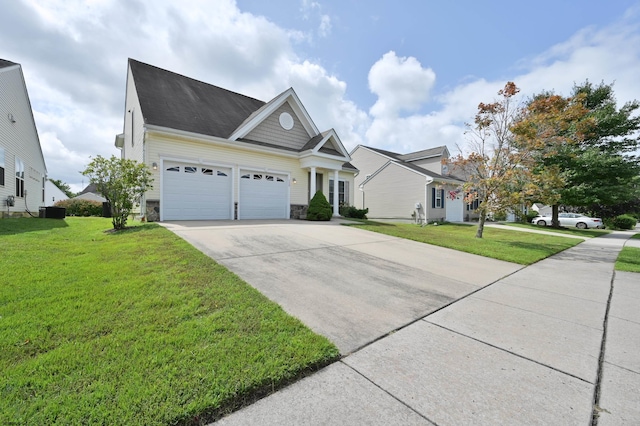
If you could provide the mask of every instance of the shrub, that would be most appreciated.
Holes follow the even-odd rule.
[[[102,216],[102,202],[92,200],[80,199],[69,199],[56,202],[53,206],[60,207],[65,207],[67,216]]]
[[[357,209],[356,207],[347,205],[340,205],[339,211],[340,215],[344,217],[349,218],[365,219],[367,218],[366,214],[368,213],[368,209]]]
[[[636,218],[630,215],[624,214],[626,215],[620,215],[616,217],[611,220],[611,224],[614,228],[626,230],[630,230],[634,228],[637,222]]]
[[[524,215],[521,216],[520,220],[525,223],[529,223],[530,224],[533,219],[539,215],[539,214],[537,211],[533,210],[530,211],[529,211]]]
[[[323,191],[317,191],[313,198],[310,201],[306,217],[307,220],[316,221],[330,221],[332,214],[332,208],[331,206],[322,192]]]

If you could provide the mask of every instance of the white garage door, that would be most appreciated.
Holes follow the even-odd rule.
[[[289,208],[288,197],[289,191],[288,176],[270,173],[249,171],[240,171],[239,202],[238,209],[239,219],[284,219],[289,218]]]
[[[162,220],[204,220],[231,219],[232,191],[232,173],[230,168],[225,168],[203,165],[170,162],[164,161],[163,186],[161,205],[163,215]]]

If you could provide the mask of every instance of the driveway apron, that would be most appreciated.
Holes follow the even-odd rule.
[[[520,269],[518,265],[339,225],[336,220],[325,224],[296,221],[244,221],[240,222],[170,222],[163,225],[235,273],[315,331],[334,342],[342,354],[348,354],[472,292]]]

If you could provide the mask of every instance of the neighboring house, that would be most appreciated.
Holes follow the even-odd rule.
[[[333,129],[320,132],[292,88],[265,102],[134,60],[129,59],[128,66],[123,134],[116,136],[115,144],[121,151],[122,157],[146,163],[153,172],[154,185],[141,199],[141,213],[147,220],[282,219],[305,217],[309,199],[320,189],[333,206],[333,214],[338,215],[339,203],[353,203],[353,178],[357,171],[349,162],[351,158]]]
[[[552,206],[550,206],[540,203],[534,203],[531,208],[531,209],[535,211],[541,216],[551,216],[552,214]]]
[[[40,207],[45,205],[45,184],[47,171],[23,74],[21,65],[0,58],[0,217],[9,216],[21,216],[30,212],[37,217]]]
[[[52,206],[56,202],[66,200],[69,198],[59,187],[49,180],[46,180],[45,185],[45,205]]]
[[[81,199],[93,201],[104,202],[108,201],[98,192],[95,184],[89,184],[88,186],[74,197],[71,199]]]
[[[450,175],[445,161],[449,156],[448,150],[445,146],[404,154],[400,154],[359,144],[351,153],[351,163],[360,171],[354,181],[359,190],[355,198],[355,207],[369,209],[368,216],[372,218],[387,218],[406,219],[414,217],[423,222],[442,220],[457,222],[468,220],[475,207],[464,204],[464,194],[459,190],[464,181]]]

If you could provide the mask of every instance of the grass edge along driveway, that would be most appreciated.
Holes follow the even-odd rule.
[[[0,424],[204,424],[335,360],[339,355],[337,348],[324,337],[317,335],[235,275],[164,228],[153,224],[142,225],[117,233],[104,232],[111,227],[109,218],[68,218],[64,220],[44,219],[0,219],[0,244],[3,254],[0,258],[0,343]]]
[[[422,227],[414,224],[386,223],[371,221],[364,221],[360,223],[346,224],[346,226],[353,226],[363,229],[434,245],[514,263],[525,265],[529,265],[578,244],[583,240],[552,235],[519,232],[489,227],[485,227],[482,239],[475,238],[476,226],[457,224],[430,225]]]

